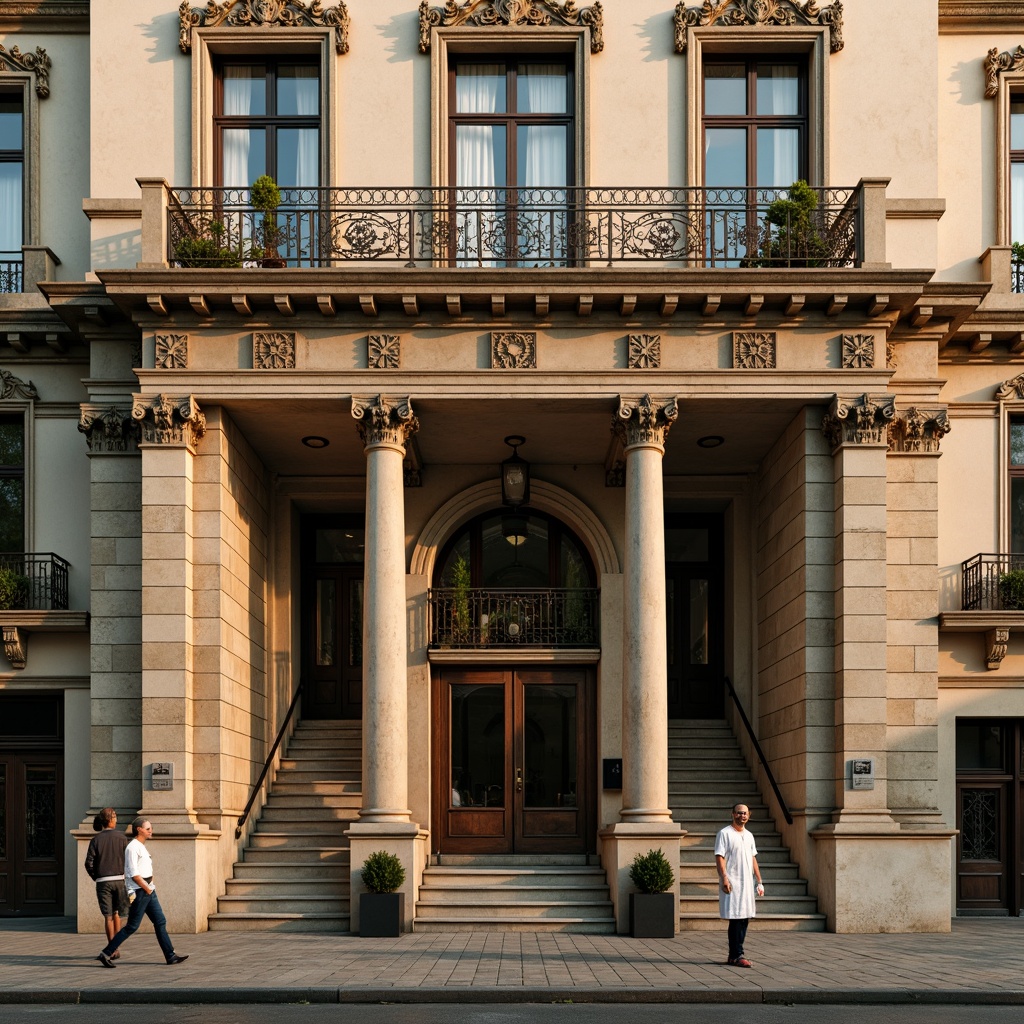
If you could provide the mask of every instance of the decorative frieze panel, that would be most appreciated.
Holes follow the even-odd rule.
[[[164,394],[153,396],[133,395],[132,418],[140,424],[143,443],[164,444],[184,444],[192,448],[206,433],[206,418],[193,396],[175,397]]]
[[[367,339],[367,364],[369,369],[397,369],[401,367],[401,335],[379,334],[377,335],[369,335]]]
[[[872,396],[865,394],[857,398],[835,397],[822,422],[822,430],[831,447],[835,449],[844,444],[887,444],[887,426],[895,414],[895,397],[888,394]]]
[[[946,409],[922,409],[910,406],[906,411],[895,417],[889,422],[888,429],[889,451],[900,453],[926,453],[939,451],[941,438],[952,430]]]
[[[663,448],[671,425],[679,416],[678,404],[674,397],[655,398],[648,394],[635,398],[620,398],[620,403],[612,426],[624,448],[640,445],[656,445]]]
[[[997,97],[999,89],[998,74],[1005,72],[1015,72],[1024,70],[1024,46],[1019,45],[1012,51],[1000,52],[994,47],[988,51],[983,63],[986,80],[985,97],[990,98]]]
[[[140,425],[133,417],[131,408],[94,406],[82,404],[78,430],[85,435],[89,452],[93,454],[121,454],[136,451],[140,433]]]
[[[296,351],[295,334],[291,332],[255,332],[253,336],[253,368],[260,370],[294,369],[296,365]]]
[[[22,52],[17,45],[8,50],[0,43],[0,68],[7,68],[8,70],[26,72],[33,74],[35,78],[35,92],[40,99],[45,99],[50,95],[49,82],[49,74],[52,64],[45,49],[37,46],[34,52]]]
[[[156,334],[155,339],[155,367],[159,369],[186,369],[188,365],[188,334]]]
[[[1020,401],[1024,400],[1024,374],[1019,375],[1004,382],[997,388],[994,396],[996,401]]]
[[[874,368],[875,362],[875,353],[874,334],[843,334],[842,339],[842,367],[846,369],[853,369]]]
[[[337,54],[346,54],[349,49],[350,16],[343,0],[339,0],[335,7],[324,9],[321,0],[226,0],[220,3],[210,0],[205,8],[192,8],[188,0],[183,0],[179,8],[179,44],[183,53],[191,51],[193,29],[208,27],[227,27],[248,28],[254,26],[273,26],[294,27],[309,26],[331,28],[335,31],[335,46]]]
[[[733,332],[733,368],[752,369],[776,369],[777,341],[776,332]]]
[[[553,24],[574,27],[589,27],[591,31],[591,52],[595,54],[603,51],[603,11],[600,1],[578,10],[575,0],[469,0],[460,5],[454,0],[446,0],[444,7],[431,7],[427,0],[422,0],[419,7],[420,40],[418,49],[425,54],[430,50],[430,29],[434,27],[445,28],[465,25],[487,27],[502,25],[513,27],[549,26]]]
[[[536,340],[537,336],[535,332],[491,332],[491,368],[496,369],[532,369],[537,367],[536,352]]]
[[[834,54],[843,48],[842,25],[843,4],[838,0],[829,6],[823,6],[815,0],[706,0],[699,6],[689,6],[682,0],[675,7],[675,50],[680,53],[686,52],[686,29],[690,27],[727,26],[750,26],[757,25],[786,27],[802,25],[827,27],[829,31],[830,51]]]
[[[632,369],[642,369],[661,368],[660,334],[630,334],[628,338],[628,367]]]
[[[366,397],[352,397],[352,414],[357,423],[357,428],[364,445],[390,445],[404,449],[407,440],[419,430],[419,422],[413,411],[410,398],[391,398],[381,395]]]
[[[0,368],[0,399],[18,398],[35,400],[39,399],[39,395],[32,381],[25,382],[6,370]]]

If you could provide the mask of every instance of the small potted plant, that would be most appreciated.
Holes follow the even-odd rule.
[[[195,223],[190,221],[174,245],[174,259],[180,267],[240,267],[242,263],[240,254],[225,244],[226,227],[221,220],[212,219]]]
[[[629,913],[630,936],[645,938],[670,938],[674,936],[678,909],[677,881],[676,872],[661,849],[651,849],[645,854],[638,854],[633,860],[629,873],[630,880],[639,891],[630,894]]]
[[[25,607],[29,592],[29,581],[28,577],[7,566],[0,566],[0,610],[6,610],[21,609]]]
[[[760,254],[745,260],[745,266],[764,266],[819,267],[827,266],[830,256],[828,241],[824,234],[820,215],[816,214],[818,195],[806,181],[801,179],[793,182],[788,191],[788,197],[775,199],[765,207],[763,237]]]
[[[368,891],[360,894],[359,913],[360,936],[379,937],[397,937],[403,932],[405,894],[397,891],[405,882],[405,871],[398,857],[391,853],[381,850],[370,854],[362,865],[361,873],[362,881]]]
[[[277,227],[276,211],[282,200],[281,190],[272,177],[268,175],[261,175],[250,185],[250,202],[253,208],[262,214],[260,225],[254,231],[254,243],[248,254],[252,260],[258,260],[263,267],[284,268],[287,261],[279,255],[277,247],[283,241],[283,232]]]
[[[1016,568],[1001,574],[998,578],[998,591],[1000,608],[1004,610],[1024,610],[1024,568]]]

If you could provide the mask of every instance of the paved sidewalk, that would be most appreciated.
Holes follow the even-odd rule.
[[[354,936],[257,932],[212,932],[174,938],[177,952],[190,954],[187,962],[172,968],[164,964],[149,924],[124,945],[118,970],[104,969],[94,958],[104,942],[100,935],[78,935],[69,919],[0,920],[0,1003],[151,1002],[225,1003],[286,1002],[750,1002],[1001,1003],[1024,1004],[1024,919],[957,919],[946,935],[839,935],[751,930],[746,946],[755,968],[747,970],[725,966],[725,932],[687,932],[672,940],[545,933],[491,933],[408,934],[396,939],[365,939]]]

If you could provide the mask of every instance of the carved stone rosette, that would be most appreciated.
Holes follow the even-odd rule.
[[[189,339],[187,334],[156,334],[155,339],[155,367],[159,369],[186,369],[188,365],[188,343]]]
[[[367,364],[369,369],[398,369],[401,365],[401,340],[400,335],[380,334],[367,336]]]
[[[226,0],[220,3],[210,0],[205,8],[192,8],[189,0],[182,0],[179,9],[179,44],[183,53],[191,51],[193,29],[197,28],[222,26],[244,28],[258,25],[291,27],[302,26],[326,27],[335,29],[335,46],[337,54],[346,54],[349,49],[350,16],[344,0],[339,0],[336,7],[324,9],[321,0]]]
[[[97,406],[82,404],[78,430],[85,435],[90,454],[121,454],[136,450],[140,434],[140,425],[133,417],[131,408],[111,406]]]
[[[777,364],[777,337],[775,332],[733,332],[733,368],[752,369],[775,369]]]
[[[40,397],[32,381],[25,382],[5,369],[0,369],[0,399],[18,398],[35,400]]]
[[[253,334],[253,369],[294,369],[296,365],[296,353],[295,334],[291,332],[258,332]]]
[[[675,397],[656,398],[647,393],[637,398],[620,398],[620,403],[613,424],[613,429],[626,450],[638,446],[657,446],[663,450],[672,423],[678,418],[679,410]]]
[[[848,369],[874,368],[875,356],[874,334],[843,334],[842,339],[842,368]]]
[[[999,94],[998,75],[1002,72],[1015,72],[1024,69],[1024,46],[1019,45],[1012,51],[1000,52],[994,47],[988,51],[983,63],[986,80],[985,96],[992,99]]]
[[[446,0],[444,7],[431,7],[428,0],[421,0],[419,11],[420,34],[419,48],[424,54],[430,50],[430,28],[437,27],[507,25],[511,27],[547,26],[553,24],[575,27],[589,27],[591,31],[591,52],[595,54],[603,51],[603,10],[600,2],[578,10],[574,0],[469,0],[460,5],[454,0]]]
[[[491,332],[491,369],[533,369],[537,367],[536,354],[536,332]]]
[[[35,90],[38,97],[43,100],[50,95],[49,82],[49,71],[53,65],[44,48],[37,46],[34,53],[28,52],[23,53],[17,45],[8,50],[0,43],[0,67],[6,67],[14,71],[25,71],[35,75]]]
[[[843,4],[838,0],[825,8],[815,0],[705,0],[701,6],[688,7],[684,0],[680,0],[675,9],[675,50],[680,53],[686,52],[686,31],[688,27],[765,25],[786,27],[797,25],[821,26],[829,28],[830,52],[835,53],[843,49],[842,24]]]
[[[939,451],[941,438],[952,430],[946,409],[922,409],[915,407],[910,407],[903,413],[893,418],[888,425],[888,442],[890,452],[919,454]]]
[[[660,368],[661,356],[660,346],[661,338],[658,334],[630,334],[628,338],[628,367],[632,369],[641,369]]]
[[[390,398],[383,395],[366,397],[352,397],[352,416],[356,420],[359,434],[365,447],[384,445],[394,447],[405,453],[405,443],[419,430],[419,422],[413,411],[410,398]]]
[[[995,390],[995,401],[1019,401],[1024,400],[1024,374],[1019,375],[1004,382]]]
[[[822,430],[833,451],[844,444],[887,444],[887,426],[895,414],[895,397],[888,394],[872,396],[865,394],[856,399],[835,397],[822,421]]]
[[[175,397],[164,394],[155,396],[133,395],[132,418],[140,424],[144,443],[175,445],[184,444],[193,449],[206,432],[206,418],[193,396]]]

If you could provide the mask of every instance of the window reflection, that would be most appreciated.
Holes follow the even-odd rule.
[[[459,684],[451,686],[451,783],[450,806],[454,808],[473,806],[504,807],[505,750],[505,688],[499,685],[471,685]]]

